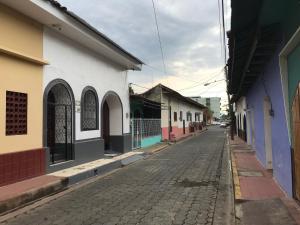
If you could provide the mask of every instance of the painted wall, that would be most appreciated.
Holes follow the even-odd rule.
[[[50,65],[45,67],[44,72],[44,88],[53,80],[58,78],[66,80],[72,88],[77,106],[81,99],[82,90],[87,86],[91,86],[96,89],[99,99],[99,111],[100,113],[101,102],[105,94],[109,91],[115,91],[119,96],[123,106],[123,132],[128,133],[130,132],[129,128],[130,118],[125,115],[130,112],[129,99],[129,93],[127,79],[127,72],[122,70],[118,66],[113,64],[101,56],[94,54],[89,50],[80,46],[70,39],[66,38],[49,28],[44,28],[44,58],[50,62]],[[101,119],[99,121],[99,130],[87,131],[80,131],[80,113],[77,108],[75,118],[75,126],[76,140],[100,137]],[[116,129],[114,127],[112,132],[116,133]]]
[[[21,151],[42,148],[42,142],[42,74],[43,70],[42,66],[3,54],[0,54],[0,66],[1,64],[0,77],[1,79],[0,86],[0,154],[4,153]],[[1,45],[0,47],[7,48],[18,53],[37,58],[42,60],[43,50],[43,42],[42,27],[33,21],[22,15],[15,12],[0,4],[0,24],[1,30],[0,41]],[[27,93],[28,95],[27,128],[27,135],[6,136],[5,132],[6,110],[6,90]]]
[[[148,147],[161,142],[162,136],[160,135],[156,135],[158,136],[154,136],[143,138],[141,141],[141,147],[143,148]]]
[[[269,95],[271,100],[273,111],[274,109],[274,116],[271,120],[272,138],[273,173],[275,178],[286,193],[292,196],[291,159],[291,155],[285,116],[281,83],[278,54],[279,54],[279,48],[266,67],[264,73],[259,77],[246,96],[248,107],[251,111],[254,117],[255,140],[255,144],[257,156],[261,163],[266,167],[266,159],[264,133],[264,111],[263,106],[265,97]]]
[[[180,121],[180,111],[182,111],[182,120],[185,120],[186,134],[190,133],[189,132],[189,123],[192,122],[196,122],[195,119],[195,113],[200,113],[200,121],[196,121],[198,122],[202,122],[203,120],[203,111],[195,106],[183,101],[170,97],[170,100],[167,95],[162,95],[162,102],[166,109],[169,104],[170,104],[171,108],[171,114],[172,134],[173,134],[177,137],[183,136],[183,121]],[[162,110],[161,118],[162,120],[162,130],[163,140],[165,140],[169,138],[168,128],[169,126],[169,111],[167,110]],[[192,114],[192,119],[191,121],[187,121],[187,112],[191,112]],[[174,112],[177,112],[177,121],[174,120]]]

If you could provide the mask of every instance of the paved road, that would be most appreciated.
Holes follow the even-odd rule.
[[[6,224],[39,225],[68,225],[95,225],[126,224],[155,225],[226,224],[232,224],[232,197],[230,176],[228,164],[228,151],[224,148],[225,138],[223,129],[215,127],[200,135],[175,145],[161,152],[106,176],[69,193],[58,199],[30,211],[6,222]]]

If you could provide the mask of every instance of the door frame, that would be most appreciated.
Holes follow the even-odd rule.
[[[51,89],[55,86],[59,84],[63,85],[66,89],[67,90],[70,97],[71,103],[71,127],[72,125],[71,132],[71,144],[72,148],[71,157],[70,161],[75,159],[74,149],[75,137],[75,98],[71,87],[65,80],[61,79],[55,79],[48,83],[44,90],[43,99],[43,146],[49,150],[47,138],[48,136],[48,128],[47,124],[48,120],[48,96]],[[47,162],[47,164],[50,164],[50,161],[48,160],[48,156],[50,160],[50,151],[48,151],[48,155],[46,156]]]

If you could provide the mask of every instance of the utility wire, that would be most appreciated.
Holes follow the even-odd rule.
[[[192,79],[187,78],[186,76],[182,76],[173,74],[166,74],[169,76],[181,78],[183,80],[187,80],[193,82],[197,84],[201,82],[203,81],[196,81]],[[215,77],[220,74],[220,71],[217,71],[217,73],[206,74],[203,76],[213,76],[208,79],[209,80],[210,80],[214,78]],[[146,63],[143,65],[145,65],[152,69],[163,73],[163,71],[162,71],[157,68],[150,65]],[[224,68],[222,68],[221,70],[222,72]]]
[[[130,83],[130,85],[132,85],[145,89],[150,90],[152,88],[148,88],[134,83]]]
[[[218,21],[219,25],[219,35],[220,41],[219,39],[220,43],[221,56],[222,58],[223,50],[223,43],[222,39],[223,41],[222,34],[223,34],[222,29],[221,14],[220,0],[216,0],[218,1],[218,13],[219,17]]]
[[[227,50],[226,43],[225,30],[226,32],[225,26],[225,22],[224,7],[224,0],[220,0],[222,1],[222,19],[223,35],[224,53],[225,67],[227,63]],[[226,70],[225,71],[226,73]]]
[[[161,38],[160,34],[159,29],[158,23],[156,10],[154,0],[152,0],[153,12],[154,12],[155,20],[156,27],[157,33],[158,38],[160,47],[162,60],[164,69],[164,73],[167,74],[166,66],[164,56],[162,45]]]
[[[211,77],[207,80],[200,83],[200,82],[196,85],[191,86],[177,90],[175,91],[180,91],[190,89],[197,87],[206,83],[210,80],[217,76],[221,75],[219,74],[224,70],[222,69],[223,70],[219,71],[220,72],[213,77]]]

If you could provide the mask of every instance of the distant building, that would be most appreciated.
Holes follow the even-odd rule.
[[[157,102],[161,103],[161,118],[162,140],[177,140],[194,132],[197,130],[202,129],[202,125],[206,123],[206,119],[204,115],[207,108],[201,104],[187,97],[182,96],[181,94],[161,84],[159,84],[152,88],[141,95],[146,98]]]
[[[213,111],[213,118],[221,119],[220,118],[220,114],[221,98],[219,97],[207,97],[207,98],[199,96],[195,96],[193,97],[189,97],[195,101],[199,102],[199,103],[204,105],[212,111]]]
[[[162,138],[161,121],[161,103],[150,100],[140,95],[132,94],[130,97],[130,109],[131,125],[132,147],[134,149],[136,149],[150,146],[155,144],[161,142]]]

